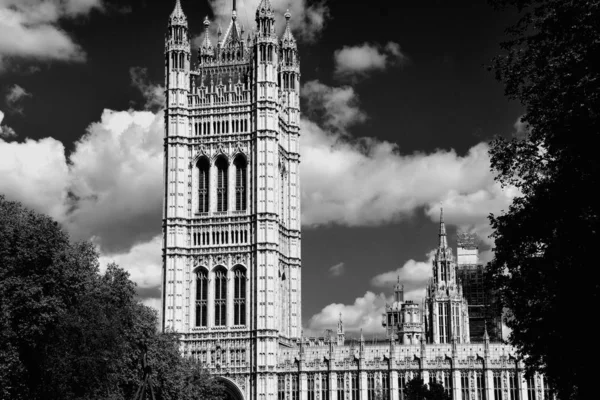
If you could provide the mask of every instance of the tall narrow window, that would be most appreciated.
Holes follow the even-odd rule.
[[[290,400],[299,400],[300,396],[299,385],[299,375],[292,375],[292,399]]]
[[[518,386],[517,382],[517,378],[518,376],[516,372],[510,372],[509,375],[509,384],[510,400],[519,400]]]
[[[209,161],[205,158],[201,158],[198,163],[199,177],[199,184],[198,188],[199,192],[199,212],[209,212]]]
[[[485,383],[484,376],[482,371],[476,371],[475,374],[476,382],[475,380],[476,386],[476,392],[477,394],[476,399],[479,400],[486,400],[485,389]]]
[[[438,315],[439,325],[438,323],[439,329],[438,328],[439,335],[439,343],[448,343],[448,328],[447,323],[448,303],[438,303]]]
[[[342,372],[338,372],[337,375],[337,399],[340,400],[345,400],[344,373]]]
[[[470,398],[469,395],[469,372],[467,371],[461,371],[461,392],[462,398],[463,400],[467,400]]]
[[[307,390],[308,388],[307,396],[308,394],[307,399],[310,400],[315,400],[315,379],[314,374],[308,374],[307,379]]]
[[[494,400],[502,400],[502,387],[501,372],[499,371],[494,371],[493,375],[494,395]]]
[[[452,382],[451,371],[444,371],[443,374],[443,381],[445,392],[448,394],[449,398],[452,398]]]
[[[358,375],[356,372],[352,372],[351,375],[351,400],[358,400],[359,398],[359,388],[360,390],[359,379]]]
[[[321,400],[329,400],[329,378],[328,374],[321,374]]]
[[[227,189],[228,183],[228,165],[227,161],[224,157],[220,157],[216,162],[217,172],[217,211],[221,212],[223,211],[227,211],[227,201],[228,193]]]
[[[247,186],[247,164],[245,159],[243,156],[239,156],[235,159],[234,163],[236,171],[236,184],[235,188],[236,204],[236,210],[240,211],[242,210],[246,210]]]
[[[368,400],[375,400],[375,376],[373,372],[369,372],[367,375],[367,394]]]
[[[234,325],[245,325],[246,321],[246,275],[244,267],[239,267],[235,270],[234,277]]]
[[[383,372],[382,373],[382,397],[384,400],[388,400],[391,398],[390,389],[390,380],[389,373],[385,371]]]
[[[206,270],[199,269],[196,275],[196,304],[195,327],[203,327],[207,326],[207,293],[208,275]]]
[[[278,400],[285,400],[285,375],[281,374],[279,375],[278,376]]]
[[[406,377],[405,373],[401,371],[398,375],[398,386],[399,396],[399,400],[404,400],[405,396],[406,378]]]
[[[227,278],[225,269],[221,268],[215,271],[215,326],[226,326],[226,311],[227,289]]]

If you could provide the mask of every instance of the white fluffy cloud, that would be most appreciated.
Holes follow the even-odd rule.
[[[149,241],[135,245],[127,252],[119,253],[108,255],[102,255],[99,260],[102,270],[104,270],[109,263],[115,263],[125,268],[130,274],[131,279],[138,284],[138,288],[147,289],[156,289],[157,294],[161,278],[162,254],[161,250],[162,242],[162,236],[158,235]]]
[[[60,27],[61,20],[74,18],[88,14],[93,9],[103,10],[102,0],[0,0],[0,72],[6,65],[6,61],[12,59],[41,60],[81,61],[85,60],[85,53],[69,34]]]
[[[394,286],[398,280],[404,287],[404,299],[411,300],[420,302],[425,297],[425,289],[433,273],[433,258],[435,251],[434,249],[426,255],[426,261],[421,261],[409,260],[402,266],[395,270],[380,274],[372,278],[371,284],[376,287],[384,288],[388,290]]]
[[[306,83],[302,86],[301,93],[307,107],[307,112],[311,117],[319,119],[322,126],[330,130],[345,132],[348,127],[365,121],[367,117],[365,113],[360,109],[358,97],[353,88],[349,86],[339,87],[332,87],[324,84],[316,80],[313,80]]]
[[[312,1],[309,5],[307,0],[296,0],[292,1],[280,0],[271,0],[271,4],[275,11],[279,32],[282,33],[285,26],[284,14],[288,8],[292,16],[290,22],[292,29],[296,35],[296,38],[308,42],[312,42],[316,40],[323,29],[329,17],[329,10],[324,0]],[[238,19],[245,28],[246,32],[252,31],[255,26],[255,13],[261,0],[237,0],[237,11]],[[216,24],[220,24],[224,32],[231,20],[232,3],[231,0],[209,0],[214,14],[217,18]],[[213,35],[216,30],[213,25],[214,30]]]
[[[326,329],[335,329],[341,313],[345,331],[353,333],[359,332],[362,328],[364,334],[383,334],[384,330],[381,324],[382,320],[382,315],[385,311],[385,304],[390,302],[392,298],[388,298],[382,293],[376,294],[368,290],[364,296],[356,298],[353,304],[347,305],[336,303],[331,304],[325,307],[318,313],[312,316],[308,322],[307,329],[309,335],[322,335]]]
[[[335,74],[340,77],[362,77],[373,71],[382,70],[394,66],[401,65],[407,61],[407,57],[401,52],[399,44],[393,42],[389,42],[385,45],[365,43],[357,46],[344,46],[341,50],[336,50],[334,54],[335,66]]]
[[[8,139],[12,138],[16,136],[16,132],[10,127],[6,125],[2,125],[2,123],[4,119],[4,114],[0,109],[0,139]]]
[[[94,239],[103,251],[109,253],[129,250],[133,245],[153,239],[160,231],[160,213],[162,201],[162,156],[163,114],[143,111],[118,111],[104,110],[100,121],[90,125],[87,132],[76,144],[74,150],[67,160],[63,144],[52,138],[8,143],[0,139],[0,174],[4,177],[0,182],[0,192],[37,210],[48,214],[64,224],[75,239]]]
[[[69,183],[69,171],[64,153],[64,147],[62,143],[52,138],[45,138],[38,141],[27,139],[22,142],[12,142],[8,143],[1,139],[0,140],[0,192],[12,200],[18,200],[27,206],[50,215],[55,219],[62,220],[66,209],[67,191]]]

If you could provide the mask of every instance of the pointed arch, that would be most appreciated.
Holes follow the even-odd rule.
[[[224,386],[225,390],[225,400],[244,400],[244,396],[243,396],[242,392],[237,385],[237,384],[230,379],[225,377],[217,377],[216,380]]]
[[[234,325],[239,326],[246,325],[246,310],[247,288],[246,281],[247,283],[247,271],[245,267],[241,265],[237,265],[232,269],[234,281],[234,294],[233,298],[234,310]]]
[[[224,155],[220,155],[215,159],[215,164],[217,171],[217,212],[223,212],[228,210],[228,163],[227,159]]]
[[[208,320],[207,316],[208,314],[207,310],[208,296],[208,270],[204,267],[199,267],[194,270],[196,276],[195,281],[196,288],[195,293],[195,316],[194,327],[206,327]]]
[[[235,211],[243,211],[247,209],[247,160],[244,154],[239,153],[234,159],[235,173]]]
[[[196,164],[198,171],[198,212],[204,213],[209,211],[210,183],[210,162],[206,156],[202,156],[197,160]]]
[[[214,283],[214,326],[226,326],[227,322],[227,269],[223,266],[218,266],[213,269]]]

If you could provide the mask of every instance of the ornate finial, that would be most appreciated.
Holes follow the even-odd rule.
[[[439,247],[444,249],[447,248],[447,241],[445,224],[444,219],[443,207],[444,206],[440,205],[440,220],[439,241]]]
[[[208,17],[208,15],[206,15],[204,20],[203,23],[204,27],[205,25],[205,29],[209,29],[207,28],[209,27],[211,22],[210,21]]]
[[[289,21],[290,17],[291,19],[291,14],[289,8],[288,8],[285,13],[284,15],[285,19]]]
[[[170,16],[170,23],[174,25],[182,25],[187,26],[187,19],[184,13],[181,5],[180,0],[176,0],[176,3],[173,11]]]

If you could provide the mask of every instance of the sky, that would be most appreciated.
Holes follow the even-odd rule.
[[[513,13],[495,11],[483,0],[434,0],[379,2],[352,2],[337,0],[272,0],[281,31],[284,11],[290,8],[292,28],[299,43],[302,88],[301,153],[302,219],[302,317],[305,334],[321,335],[326,328],[335,328],[340,312],[347,331],[382,336],[381,315],[398,276],[405,284],[408,298],[420,301],[431,272],[431,251],[436,247],[440,204],[442,204],[452,247],[458,229],[477,235],[483,261],[491,260],[493,244],[487,215],[501,213],[519,193],[495,183],[487,149],[495,135],[512,136],[527,128],[519,122],[523,107],[503,97],[503,88],[486,67],[500,51],[505,29],[517,18]],[[164,102],[164,35],[175,0],[0,0],[0,194],[56,218],[75,240],[92,240],[98,247],[102,269],[112,261],[129,271],[143,303],[158,308],[160,301],[163,106]],[[231,16],[231,0],[181,0],[195,44],[202,40],[204,16],[212,21],[210,32],[214,43],[218,24],[226,28]],[[254,26],[253,16],[260,0],[237,0],[238,15],[248,33]]]

